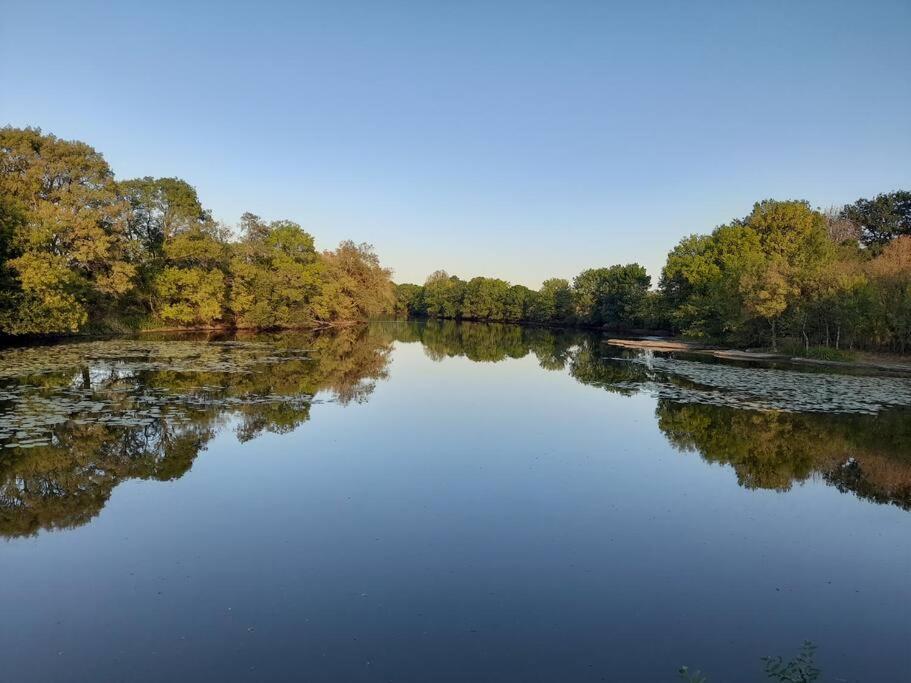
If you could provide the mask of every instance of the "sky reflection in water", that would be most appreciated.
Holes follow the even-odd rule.
[[[0,351],[0,534],[0,597],[8,615],[0,631],[6,674],[15,680],[159,680],[168,677],[232,680],[670,680],[681,663],[709,670],[716,681],[757,673],[759,655],[792,652],[806,637],[818,643],[824,672],[851,680],[891,680],[907,672],[911,557],[911,420],[902,396],[910,380],[878,377],[854,392],[862,409],[833,413],[740,408],[770,394],[733,366],[662,357],[639,359],[591,335],[496,325],[389,323],[319,335],[294,333],[202,341],[183,338],[73,344]],[[772,383],[777,399],[832,401],[861,378],[783,371]],[[870,408],[885,391],[892,406]]]

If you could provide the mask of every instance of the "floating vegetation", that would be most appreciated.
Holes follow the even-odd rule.
[[[258,369],[282,363],[309,360],[306,352],[299,349],[281,350],[268,343],[231,341],[211,342],[118,340],[11,349],[0,353],[0,448],[28,448],[53,444],[53,429],[68,422],[76,425],[101,424],[112,427],[142,428],[167,415],[180,421],[180,412],[261,404],[283,404],[298,408],[313,402],[312,392],[294,391],[280,393],[242,384],[232,377],[252,374]],[[170,382],[160,381],[165,372]]]
[[[887,408],[911,406],[911,378],[864,376],[763,368],[747,368],[717,363],[710,363],[644,354],[633,358],[616,358],[607,360],[632,363],[644,369],[643,379],[616,383],[617,388],[646,390],[659,398],[688,403],[698,403],[764,411],[876,414]]]
[[[211,372],[240,373],[250,372],[257,364],[281,362],[293,358],[308,358],[307,352],[301,349],[281,350],[269,343],[246,341],[213,341],[209,342],[191,341],[106,340],[45,346],[13,348],[0,351],[0,379],[13,379],[67,372],[88,367],[92,373],[133,372],[163,370],[174,372],[207,373]]]
[[[128,479],[173,480],[188,472],[197,456],[221,430],[231,427],[241,443],[265,433],[286,434],[310,420],[310,406],[323,400],[345,404],[365,401],[378,380],[386,376],[390,346],[389,337],[372,335],[366,328],[350,328],[329,333],[279,334],[249,341],[117,340],[0,350],[0,538],[33,534],[42,529],[65,529],[85,524],[102,509],[115,486]]]

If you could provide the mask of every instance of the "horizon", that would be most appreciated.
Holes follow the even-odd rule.
[[[897,2],[737,8],[705,2],[684,7],[610,8],[584,1],[561,7],[538,3],[431,8],[408,2],[377,8],[348,4],[230,8],[182,8],[176,3],[111,7],[92,2],[73,7],[58,2],[42,8],[3,4],[8,20],[0,30],[0,58],[7,66],[7,97],[0,99],[0,125],[33,126],[62,138],[82,140],[103,154],[118,178],[176,176],[192,184],[216,219],[235,226],[242,212],[299,222],[325,250],[344,239],[372,243],[397,282],[417,282],[438,269],[463,277],[490,276],[536,288],[548,277],[571,278],[586,268],[638,261],[657,283],[665,256],[681,238],[746,215],[760,199],[802,199],[821,209],[911,185],[910,88],[901,88],[911,51],[904,34],[911,18],[911,6]]]

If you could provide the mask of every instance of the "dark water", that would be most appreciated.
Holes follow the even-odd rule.
[[[713,682],[762,680],[760,656],[795,653],[805,638],[815,642],[824,680],[901,681],[911,675],[911,379],[768,370],[617,351],[592,335],[493,325],[390,323],[320,335],[293,334],[206,340],[149,338],[0,351],[0,637],[0,681],[214,680],[379,681],[674,681],[680,664],[702,669]]]

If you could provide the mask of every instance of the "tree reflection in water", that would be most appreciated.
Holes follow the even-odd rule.
[[[743,487],[787,491],[793,484],[815,478],[865,499],[911,509],[911,418],[907,409],[893,408],[874,415],[765,411],[663,398],[655,383],[686,385],[689,394],[700,389],[687,380],[656,371],[646,363],[628,363],[630,351],[608,348],[599,335],[573,331],[503,325],[432,321],[381,323],[317,333],[288,332],[269,335],[127,340],[11,349],[0,353],[0,466],[0,534],[9,537],[31,535],[42,529],[65,529],[85,524],[98,514],[119,482],[130,478],[166,481],[182,477],[216,433],[231,424],[239,441],[250,441],[265,432],[288,433],[308,421],[314,401],[364,402],[387,373],[393,342],[420,343],[432,360],[461,356],[476,362],[497,362],[533,354],[542,370],[567,372],[579,382],[626,396],[647,390],[657,394],[656,424],[676,450],[698,453],[705,461],[731,465]]]
[[[24,372],[14,380],[5,379],[2,409],[7,420],[17,422],[0,453],[0,533],[8,537],[30,535],[41,529],[71,528],[88,522],[104,507],[114,486],[127,478],[173,480],[188,472],[199,452],[230,420],[240,441],[247,441],[264,432],[285,433],[308,421],[313,401],[330,400],[343,404],[366,401],[378,380],[385,377],[392,339],[365,326],[317,334],[287,333],[249,337],[242,335],[227,343],[216,338],[173,341],[102,342],[38,347],[4,353],[5,368],[20,366]],[[115,346],[116,354],[104,351]]]

